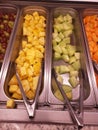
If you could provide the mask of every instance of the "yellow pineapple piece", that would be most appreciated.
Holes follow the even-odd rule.
[[[46,19],[45,17],[41,15],[40,18],[40,20],[44,21],[42,22],[44,23]]]
[[[37,58],[43,58],[43,53],[41,51],[37,50],[35,50],[36,59]]]
[[[42,45],[37,45],[36,48],[37,49],[40,51],[42,52],[40,53],[44,53],[45,49]]]
[[[25,79],[21,81],[23,88],[25,92],[29,91],[30,87],[28,80]]]
[[[30,20],[32,19],[32,15],[28,14],[26,14],[24,18],[24,19],[29,21]]]
[[[32,66],[31,66],[27,69],[27,73],[28,77],[32,77],[34,73],[34,70]]]
[[[30,99],[34,98],[34,97],[36,90],[38,82],[38,78],[40,73],[41,68],[42,60],[44,56],[45,46],[44,48],[45,42],[45,35],[46,37],[45,29],[46,25],[45,20],[47,19],[43,16],[39,14],[40,13],[36,11],[31,14],[26,14],[24,18],[23,29],[23,35],[24,37],[24,34],[28,41],[22,40],[22,50],[19,51],[19,55],[16,60],[15,62],[17,63],[17,70],[19,74],[22,84],[28,98]],[[17,81],[14,85],[14,88],[12,85],[9,89],[11,90],[9,90],[12,95],[12,98],[19,99],[19,100],[23,98],[22,97]],[[13,79],[11,79],[12,81],[8,83],[11,84],[13,83]],[[15,86],[16,84],[18,86],[18,90],[17,87]],[[15,78],[14,80],[16,80]]]
[[[17,85],[18,83],[16,76],[17,75],[14,75],[9,82],[9,85]]]
[[[16,92],[18,88],[18,85],[10,85],[9,88],[9,92],[12,93]]]
[[[19,87],[16,92],[18,94],[22,96],[20,89]]]
[[[33,99],[35,95],[35,93],[33,93],[30,89],[26,94],[27,98],[29,99]]]
[[[34,71],[34,73],[37,73],[35,72],[40,73],[41,67],[41,62],[37,62],[33,65]]]
[[[32,49],[32,45],[33,44],[30,43],[26,44],[26,47],[30,49],[31,47]]]
[[[27,71],[25,67],[24,66],[20,68],[19,73],[20,77],[23,79],[27,77]]]
[[[32,42],[33,40],[33,35],[30,31],[29,34],[27,38],[28,40],[28,42]]]
[[[32,86],[30,87],[32,91],[34,91],[35,92],[37,87],[39,76],[35,76],[37,77],[33,77],[33,79]]]
[[[22,48],[25,48],[27,44],[27,41],[23,40],[22,41]]]
[[[17,93],[18,92],[16,92],[12,94],[12,98],[20,100],[22,99],[22,95]]]
[[[19,55],[15,61],[18,65],[23,66],[23,63],[25,59],[22,57],[20,56]]]
[[[39,43],[42,45],[45,45],[45,38],[44,37],[40,37],[39,39]]]
[[[14,99],[9,99],[6,104],[6,107],[9,108],[14,108],[15,107],[15,103]]]
[[[39,33],[39,37],[44,37],[46,34],[44,30],[43,32],[41,32]]]

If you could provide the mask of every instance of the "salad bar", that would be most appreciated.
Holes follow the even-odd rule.
[[[98,8],[96,0],[92,2],[66,1],[46,1],[13,1],[9,0],[3,1],[1,0],[0,5],[0,122],[6,122],[4,121],[15,122],[34,122],[49,123],[72,124],[81,127],[84,125],[98,125],[98,66],[97,68],[98,60]]]

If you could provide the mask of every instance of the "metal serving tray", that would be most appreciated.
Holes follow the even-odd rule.
[[[41,99],[47,104],[55,104],[55,105],[59,104],[59,105],[64,103],[62,102],[55,97],[52,90],[53,90],[52,85],[52,68],[53,64],[52,57],[52,44],[53,22],[54,17],[59,14],[64,14],[62,15],[69,13],[73,18],[75,30],[72,35],[71,38],[71,42],[72,44],[77,46],[77,51],[78,49],[81,53],[81,67],[84,74],[84,80],[83,78],[84,85],[83,83],[84,91],[84,104],[87,105],[93,105],[95,98],[94,100],[94,95],[92,86],[92,82],[89,81],[92,80],[88,78],[89,72],[88,63],[87,59],[88,60],[85,53],[85,48],[83,39],[82,34],[81,26],[80,25],[79,16],[77,11],[71,8],[66,8],[60,7],[62,8],[56,8],[52,10],[51,11],[50,16],[52,20],[51,19],[50,28],[50,38],[49,45],[47,53],[48,60],[45,61],[47,65],[46,67],[47,79],[45,83],[44,90],[46,91],[43,91],[41,97],[40,96],[39,100]],[[79,86],[72,90],[73,97],[72,102],[75,103],[75,102],[79,102],[80,98],[80,95],[81,87]],[[65,64],[64,61],[56,61],[55,64],[59,65],[64,64]],[[63,75],[65,79],[65,83],[69,84],[68,81],[68,75]],[[67,77],[67,81],[66,79]]]
[[[84,32],[83,35],[84,33],[85,42],[85,46],[87,55],[89,60],[88,59],[89,63],[89,64],[91,72],[91,79],[94,79],[92,80],[93,84],[93,87],[96,99],[97,105],[98,103],[98,89],[95,76],[94,71],[94,69],[91,57],[89,48],[88,41],[85,30],[85,28],[83,20],[84,17],[94,15],[98,15],[98,9],[96,8],[86,8],[88,9],[83,9],[85,10],[81,11],[81,15],[82,27]]]
[[[78,35],[74,33],[76,32],[76,33],[78,32],[79,34],[79,30],[80,26],[79,28],[78,16],[76,10],[75,10],[71,8],[66,8],[60,7],[62,8],[57,8],[51,11],[53,12],[50,14],[54,14],[50,17],[52,17],[52,21],[54,21],[54,17],[55,19],[56,17],[61,15],[65,16],[64,15],[66,16],[68,14],[72,17],[72,21],[75,21],[73,22],[72,23],[74,27],[74,31],[75,30],[70,37],[71,41],[70,39],[70,44],[74,46],[76,46],[78,52],[79,51],[81,54],[80,47],[78,39],[80,36],[80,34],[78,38],[76,35]],[[70,101],[75,101],[75,100],[77,101],[79,99],[80,95],[79,96],[80,85],[79,85],[73,89],[72,90],[72,100]],[[52,83],[50,90],[51,90],[49,94],[50,95],[49,98],[49,102],[52,103],[57,103],[58,105],[59,101],[58,100],[57,102],[54,96],[52,97],[53,93],[54,86]],[[67,67],[67,62],[65,62],[62,60],[57,60],[59,61],[52,60],[52,67],[59,66],[57,65],[61,66],[59,65],[66,65]],[[61,75],[63,79],[64,84],[70,85],[69,80],[68,82],[69,77],[68,72],[67,74],[63,74]],[[51,24],[51,28],[53,28],[53,26],[54,22],[50,22],[53,24]],[[53,57],[53,50],[52,52],[52,57]],[[53,44],[52,46],[52,51],[53,49]],[[54,100],[52,99],[51,98],[54,98]],[[76,92],[77,94],[74,93]],[[77,29],[76,27],[77,25]],[[52,58],[50,58],[52,59],[54,58]],[[52,44],[52,41],[51,42]]]
[[[68,110],[63,103],[54,96],[52,90],[52,70],[52,62],[53,64],[52,57],[52,41],[53,19],[58,10],[61,14],[62,12],[60,11],[65,10],[63,11],[68,10],[68,11],[73,17],[75,22],[73,23],[78,25],[77,27],[75,24],[75,29],[76,31],[73,36],[75,38],[76,42],[74,42],[77,47],[77,48],[81,53],[81,65],[83,72],[83,79],[84,93],[82,96],[84,95],[83,105],[84,109],[83,107],[84,115],[83,113],[84,124],[98,124],[98,112],[96,108],[95,108],[97,103],[96,103],[94,90],[93,87],[94,83],[92,80],[92,74],[93,69],[91,70],[89,62],[90,59],[88,57],[85,42],[83,35],[84,31],[82,29],[82,22],[80,18],[82,9],[86,8],[86,4],[81,3],[81,4],[77,3],[73,4],[68,2],[66,4],[61,2],[57,3],[53,2],[54,3],[50,2],[47,4],[47,2],[40,2],[24,1],[23,3],[19,1],[10,1],[10,3],[13,3],[19,6],[21,10],[19,16],[18,23],[16,26],[16,30],[14,34],[13,35],[12,45],[13,45],[7,61],[5,61],[4,68],[0,81],[0,110],[1,114],[0,119],[0,121],[8,121],[15,122],[13,121],[28,122],[35,122],[54,123],[73,124],[72,120],[69,114]],[[22,100],[20,101],[16,100],[17,107],[13,109],[7,109],[6,106],[6,102],[9,98],[9,96],[5,94],[4,87],[6,88],[9,79],[8,75],[10,74],[11,70],[10,61],[14,61],[16,57],[19,50],[19,44],[21,40],[21,29],[23,17],[23,15],[27,8],[31,6],[31,5],[37,7],[42,6],[40,7],[45,8],[45,9],[48,15],[47,16],[47,20],[46,39],[45,53],[44,68],[44,78],[42,88],[43,88],[41,93],[39,97],[38,103],[35,112],[35,117],[31,119],[29,118]],[[81,88],[79,88],[77,101],[71,101],[71,103],[75,109],[76,110],[77,110],[82,106],[75,105],[79,102],[80,98],[80,94]],[[94,7],[97,5],[93,5],[89,4],[89,7],[94,6]],[[14,113],[17,116],[13,116],[13,111]],[[61,9],[62,7],[62,10],[59,10],[59,6]],[[37,10],[41,11],[41,8]],[[78,115],[82,117],[80,112],[80,114]],[[30,7],[30,11],[32,10]],[[5,114],[7,115],[5,118]],[[74,41],[73,38],[72,41]],[[38,8],[34,9],[35,10]],[[18,50],[16,51],[13,50]],[[10,48],[9,51],[10,52]]]
[[[4,79],[1,82],[2,89],[3,93],[1,95],[1,100],[3,101],[7,101],[10,97],[11,99],[11,96],[9,92],[8,91],[8,85],[10,80],[15,73],[14,64],[13,64],[18,55],[20,50],[21,50],[22,39],[25,39],[26,40],[24,35],[23,37],[23,32],[22,34],[24,16],[27,14],[32,14],[32,13],[37,11],[38,13],[39,11],[39,14],[45,17],[48,22],[48,12],[46,8],[39,6],[29,6],[22,8],[19,18],[19,20],[16,26],[17,26],[16,29],[17,27],[16,33],[16,37],[15,35],[12,45],[13,43],[13,47],[12,50],[8,50],[11,51],[9,57],[9,61],[5,63],[5,69],[7,65],[8,67],[8,68],[4,75],[6,76],[2,78]],[[47,40],[46,42],[47,37],[48,36],[46,36],[45,41],[45,49],[47,45]],[[23,102],[23,100],[17,100],[16,98],[16,102]],[[46,23],[46,35],[47,35],[47,21]],[[46,49],[44,55],[44,59],[46,55]],[[44,86],[41,86],[41,90],[39,91],[42,91],[43,87]],[[42,64],[45,64],[45,59],[44,61],[43,59],[44,63]],[[44,80],[44,76],[43,74],[43,78]],[[42,68],[44,68],[43,66]]]
[[[2,73],[3,73],[5,61],[9,60],[8,59],[9,52],[9,48],[11,50],[12,43],[11,42],[13,39],[13,35],[15,31],[16,25],[18,20],[19,10],[18,6],[17,6],[13,4],[1,4],[0,2],[0,12],[3,13],[1,12],[8,13],[15,13],[16,15],[16,17],[14,23],[13,28],[11,32],[9,41],[6,49],[5,54],[3,61],[0,62],[0,79],[1,77]],[[1,44],[1,43],[0,42],[0,44]],[[2,80],[0,80],[0,81],[1,81]]]

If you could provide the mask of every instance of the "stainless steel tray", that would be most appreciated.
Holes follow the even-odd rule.
[[[47,9],[43,8],[45,7],[35,6],[28,6],[24,8],[22,8],[19,18],[18,24],[15,26],[17,26],[16,29],[17,27],[16,33],[16,37],[15,35],[12,45],[13,43],[13,47],[12,50],[9,49],[10,54],[8,58],[9,58],[9,61],[5,63],[5,69],[7,65],[8,67],[8,69],[5,73],[6,77],[5,75],[5,79],[3,76],[3,80],[5,81],[1,81],[2,88],[2,92],[3,91],[5,92],[1,94],[3,95],[1,96],[3,101],[5,101],[9,99],[10,97],[11,99],[11,94],[10,94],[8,89],[8,85],[12,77],[15,73],[14,67],[13,64],[18,56],[21,49],[22,44],[22,40],[25,39],[25,41],[27,40],[25,36],[23,34],[23,24],[24,18],[26,14],[32,14],[34,12],[39,12],[39,14],[45,17],[48,22],[48,14]],[[47,37],[46,35],[45,42],[45,48],[47,45],[47,40],[46,42]],[[45,34],[47,31],[47,22],[46,25],[46,29]],[[43,85],[41,89],[40,91],[42,91],[43,87]],[[46,55],[46,50],[44,54]],[[21,100],[18,101],[21,102],[21,101],[24,102]],[[44,60],[43,60],[44,62],[46,61]],[[44,75],[43,78],[44,80]]]
[[[81,11],[81,17],[83,32],[84,32],[83,35],[84,33],[85,43],[85,49],[86,47],[85,51],[86,49],[86,54],[87,54],[89,61],[88,59],[91,73],[91,79],[94,79],[92,80],[93,86],[93,87],[96,99],[97,105],[98,103],[98,87],[96,81],[94,69],[91,56],[90,53],[90,51],[88,41],[85,30],[85,26],[83,20],[84,17],[94,15],[98,15],[98,9],[96,8],[88,8]]]
[[[51,11],[51,16],[52,20],[51,25],[51,30],[53,30],[53,20],[56,16],[60,15],[64,15],[68,14],[72,16],[74,29],[72,35],[70,36],[71,38],[71,45],[76,46],[77,52],[80,52],[81,54],[80,53],[81,57],[80,55],[81,69],[79,70],[82,70],[85,76],[83,80],[84,84],[83,83],[84,91],[84,101],[89,100],[89,97],[92,101],[92,103],[94,103],[92,99],[93,99],[95,98],[90,98],[90,97],[94,95],[90,94],[93,92],[92,88],[92,84],[90,84],[89,80],[92,80],[88,78],[89,72],[87,62],[87,58],[86,58],[84,50],[85,50],[84,41],[83,42],[82,32],[80,24],[78,12],[75,10],[71,8],[62,8],[64,7],[59,8],[61,7],[54,9]],[[49,87],[49,91],[48,95],[49,99],[48,100],[50,104],[62,104],[62,102],[57,99],[53,94],[52,87],[54,86],[50,85]],[[81,86],[80,88],[79,84],[76,88],[72,89],[72,102],[78,101],[80,97]],[[52,56],[50,60],[51,64],[54,65],[65,65],[67,64],[63,61],[52,61],[53,57],[53,53]],[[64,84],[70,85],[68,81],[68,78],[69,80],[68,74],[63,74]],[[52,40],[51,38],[50,45],[52,44]],[[50,53],[52,53],[52,50],[50,50]],[[54,32],[50,31],[53,32],[49,35],[53,35],[51,34]],[[52,55],[50,54],[49,54],[50,56]],[[84,61],[84,62],[81,61],[85,60]],[[52,72],[52,67],[51,70]],[[87,106],[87,101],[86,104]]]
[[[0,12],[3,13],[1,12],[10,13],[15,13],[16,14],[16,18],[15,19],[13,28],[10,35],[9,40],[5,53],[4,58],[2,62],[0,62],[0,77],[1,79],[1,74],[2,75],[4,71],[6,71],[7,67],[6,65],[6,69],[4,66],[5,64],[5,60],[6,62],[9,61],[8,58],[9,52],[10,54],[9,49],[11,50],[12,46],[12,42],[11,42],[13,39],[13,34],[15,33],[16,25],[18,20],[19,12],[20,12],[18,6],[17,6],[13,4],[1,4],[0,2]],[[1,83],[1,80],[0,81]]]

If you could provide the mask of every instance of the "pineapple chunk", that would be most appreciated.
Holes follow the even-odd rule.
[[[27,41],[22,40],[22,48],[25,48],[27,44]]]
[[[37,86],[38,82],[39,76],[35,76],[37,77],[33,77],[33,84],[31,88],[32,91],[36,91]]]
[[[36,11],[31,14],[26,14],[24,18],[23,27],[23,34],[22,47],[16,60],[15,61],[17,65],[17,70],[19,74],[21,82],[22,82],[23,88],[28,98],[29,99],[35,98],[34,97],[37,86],[39,74],[40,73],[42,60],[44,56],[45,47],[45,35],[46,37],[45,30],[46,24],[45,22],[46,18],[38,13],[37,11]],[[10,80],[9,85],[14,85],[9,87],[9,91],[12,95],[12,98],[18,99],[18,100],[22,99],[22,97],[17,81],[16,83],[16,78]],[[17,85],[18,87],[15,86]]]
[[[21,95],[16,92],[14,94],[13,92],[12,98],[20,100],[22,99],[22,95]]]
[[[14,99],[9,99],[6,104],[6,107],[9,108],[14,108],[15,107],[15,103]]]
[[[28,14],[26,14],[24,18],[24,19],[29,21],[30,20],[32,19],[32,15]]]
[[[23,88],[25,92],[29,91],[30,90],[30,86],[28,80],[24,79],[26,80],[22,80],[22,82],[21,80]]]
[[[34,64],[33,68],[34,66],[34,74],[35,76],[39,75],[41,67],[41,63],[39,62],[35,64]]]
[[[40,52],[42,51],[36,50],[35,52],[36,58],[43,58],[43,53]]]
[[[18,82],[16,78],[16,75],[14,75],[11,79],[9,83],[9,85],[18,85]]]
[[[19,73],[21,78],[26,78],[27,76],[27,72],[25,67],[24,66],[20,68]]]
[[[33,93],[30,89],[26,94],[27,98],[29,99],[33,99],[35,95],[35,93]]]
[[[9,88],[9,92],[12,93],[16,92],[18,88],[18,85],[10,85]]]

